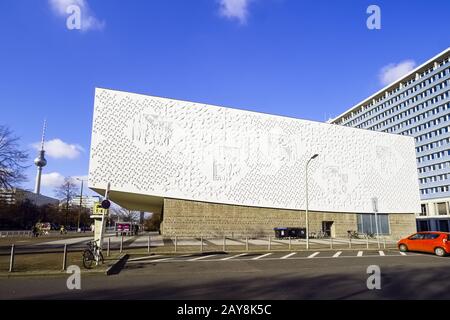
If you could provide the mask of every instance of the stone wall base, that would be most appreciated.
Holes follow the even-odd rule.
[[[232,237],[251,237],[274,236],[274,227],[305,227],[305,211],[231,205],[172,199],[164,199],[163,218],[161,229],[162,234],[166,236],[207,237],[221,237],[225,236]],[[333,221],[332,232],[333,237],[347,237],[347,230],[357,230],[357,214],[353,213],[319,212],[310,210],[309,217],[310,232],[317,232],[322,230],[322,221]],[[391,234],[387,238],[399,239],[416,232],[415,214],[411,213],[399,214],[389,214],[390,230]]]

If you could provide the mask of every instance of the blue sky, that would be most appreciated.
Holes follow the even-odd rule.
[[[47,118],[48,164],[44,169],[45,177],[43,192],[52,196],[54,186],[64,176],[87,176],[88,169],[94,88],[101,87],[226,106],[319,121],[335,116],[381,88],[388,82],[450,46],[450,2],[446,0],[423,1],[399,0],[392,1],[336,0],[129,0],[0,0],[0,124],[7,124],[21,139],[22,146],[30,152],[30,167],[27,171],[29,181],[22,186],[33,189],[35,169],[31,162],[37,153],[31,145],[39,141],[43,119]],[[66,26],[67,15],[64,10],[70,3],[81,7],[82,20],[81,30],[69,30]],[[381,30],[369,30],[366,25],[368,5],[377,4],[381,10]]]

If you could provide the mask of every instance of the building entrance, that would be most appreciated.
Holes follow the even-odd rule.
[[[322,221],[322,231],[326,237],[334,237],[334,221]]]

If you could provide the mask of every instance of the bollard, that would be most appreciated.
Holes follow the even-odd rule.
[[[9,272],[13,272],[14,266],[14,260],[15,250],[15,246],[13,243],[11,246],[11,250],[10,263]]]
[[[268,249],[269,250],[271,250],[271,236],[269,236]]]
[[[291,243],[291,237],[289,237],[289,250],[293,249],[292,248]]]
[[[330,237],[330,249],[333,249],[333,239],[334,238]]]
[[[225,253],[226,249],[226,236],[224,236],[223,239],[223,250]]]
[[[66,270],[67,262],[67,244],[64,245],[63,260],[62,267],[62,271],[65,271]]]
[[[200,251],[203,252],[203,236],[201,236],[200,241],[201,242],[200,245]]]
[[[123,237],[124,237],[122,233],[120,243],[120,253],[122,253],[123,249]]]
[[[148,237],[148,241],[147,252],[150,253],[151,240],[151,236],[149,234]]]
[[[352,246],[352,241],[350,237],[349,239],[349,247],[351,250]]]
[[[249,251],[249,246],[248,237],[246,237],[246,251]]]
[[[110,255],[110,237],[108,237],[107,248],[107,257],[111,256]]]
[[[384,249],[386,249],[386,238],[383,238],[383,241]]]
[[[177,236],[175,236],[175,240],[174,247],[175,252],[177,252]]]
[[[366,238],[366,248],[369,249],[369,239],[367,235]]]

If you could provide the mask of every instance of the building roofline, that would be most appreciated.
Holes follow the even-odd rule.
[[[154,98],[193,104],[198,105],[205,105],[211,107],[222,109],[226,109],[248,113],[274,117],[279,118],[290,120],[297,120],[311,123],[321,125],[328,125],[330,126],[335,125],[333,123],[307,119],[297,118],[290,116],[283,115],[257,111],[249,109],[242,109],[223,105],[219,105],[202,102],[197,102],[189,100],[184,100],[176,98],[172,98],[161,96],[146,94],[114,89],[103,87],[95,87],[95,93],[98,90],[109,91],[117,93],[125,94],[143,97],[150,98]],[[394,135],[396,134],[379,131],[369,131],[374,134],[387,135]],[[343,126],[345,128],[352,130],[362,130],[367,131],[366,129],[353,127]],[[406,139],[415,139],[409,136],[400,136]]]
[[[430,65],[438,59],[448,54],[450,55],[450,46],[448,48],[441,52],[436,55],[411,71],[397,80],[390,84],[389,84],[367,98],[356,104],[352,107],[339,115],[327,121],[328,123],[332,124],[339,119],[356,110],[360,108],[368,102],[381,95],[385,92],[390,90],[397,86],[402,82],[409,78],[420,71],[427,69]]]

